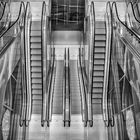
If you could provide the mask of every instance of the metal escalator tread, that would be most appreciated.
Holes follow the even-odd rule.
[[[106,41],[105,26],[104,22],[98,21],[97,23],[96,21],[95,28],[96,26],[95,31],[95,41],[94,58],[94,64],[93,69],[94,67],[93,76],[93,85],[92,96],[92,100],[93,114],[101,114],[102,112],[101,108],[102,100],[103,88],[104,72],[105,55],[105,47]]]
[[[35,114],[41,114],[42,98],[42,79],[41,66],[42,68],[41,63],[41,22],[39,21],[33,21],[31,26],[31,30],[30,39],[31,37],[30,43],[31,49],[30,47],[31,55],[30,53],[31,61],[31,77],[32,99],[32,107],[33,105],[32,113]]]

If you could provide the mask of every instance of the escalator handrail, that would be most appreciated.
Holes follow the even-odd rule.
[[[19,21],[22,16],[22,14],[24,14],[25,12],[25,6],[24,2],[21,2],[20,7],[20,8],[19,12],[18,17],[13,24],[9,27],[8,28],[7,30],[3,32],[0,36],[0,38],[4,36],[10,29],[14,27],[15,24]],[[23,10],[24,13],[23,13],[22,12],[22,8]]]
[[[68,94],[69,94],[69,120],[71,118],[71,90],[70,90],[70,86],[71,86],[70,81],[72,80],[70,79],[70,52],[69,52],[69,48],[68,48]],[[70,121],[70,120],[69,121]]]
[[[86,86],[84,80],[84,78],[82,70],[81,59],[80,61],[81,56],[80,49],[79,50],[79,58],[78,56],[79,60],[79,64],[80,70],[79,79],[82,79],[80,81],[82,80],[82,85],[80,84],[83,89],[82,91],[84,91],[80,94],[83,94],[81,96],[81,100],[82,112],[82,116],[85,116],[83,117],[85,118],[82,117],[82,120],[86,123],[88,119],[88,115],[87,102],[86,94],[87,94]],[[81,78],[80,77],[81,74]]]
[[[5,1],[4,6],[1,17],[0,16],[0,21],[1,21],[4,15],[7,3]],[[1,3],[1,2],[0,1],[0,3]]]
[[[88,78],[88,84],[87,88],[88,96],[90,96],[87,105],[88,103],[88,121],[91,122],[93,121],[93,114],[92,110],[93,112],[92,105],[92,100],[93,84],[93,79],[94,63],[94,58],[95,42],[95,25],[96,27],[95,22],[95,13],[94,2],[92,1],[90,6],[89,13],[89,19],[88,17],[89,21],[88,19],[90,30],[89,33],[91,37],[90,36],[89,45],[89,49],[91,49],[87,52],[91,53],[87,55],[89,55],[88,58],[88,76],[87,74]],[[92,126],[92,123],[89,124]]]
[[[24,23],[25,21],[24,26],[25,26],[24,29],[24,43],[25,47],[24,45],[25,49],[24,47],[25,51],[25,66],[26,70],[25,74],[26,84],[26,108],[25,125],[28,126],[29,124],[30,119],[31,121],[31,115],[32,107],[31,103],[32,105],[31,92],[31,79],[30,79],[31,77],[30,72],[31,72],[30,68],[30,64],[27,63],[30,63],[30,52],[28,52],[28,51],[30,47],[29,44],[30,46],[30,36],[29,32],[30,34],[31,22],[31,17],[32,19],[31,10],[30,4],[31,3],[27,2],[25,12],[25,18]],[[28,29],[28,32],[25,31]]]
[[[9,28],[0,35],[0,38],[2,38],[10,29],[14,27],[15,24],[16,26],[16,24],[19,20],[22,15],[22,14],[26,13],[25,12],[25,6],[23,2],[21,2],[20,6],[20,10],[18,18]],[[10,46],[9,44],[11,44],[13,40],[10,40],[5,44],[4,45],[0,50],[0,59],[2,56]],[[23,13],[22,12],[22,8],[23,10],[24,13]],[[23,18],[23,17],[22,16],[22,18]],[[19,24],[19,26],[20,26],[20,25]]]
[[[112,5],[112,17],[114,15],[114,11],[116,16],[116,17],[118,21],[121,25],[121,26],[125,27],[128,32],[135,37],[135,38],[139,43],[140,41],[140,37],[135,33],[137,32],[135,32],[131,29],[126,26],[125,23],[122,22],[119,17],[118,13],[117,6],[116,2],[113,2]],[[133,47],[132,48],[132,44],[131,47],[134,51],[136,56],[139,58],[140,58],[140,52]]]
[[[41,23],[41,62],[42,68],[41,66],[42,79],[41,77],[42,81],[42,104],[41,119],[41,125],[44,126],[44,123],[46,119],[46,110],[47,112],[46,104],[47,104],[45,96],[46,97],[48,97],[44,94],[47,94],[46,89],[47,83],[46,79],[47,80],[46,64],[47,59],[46,61],[47,57],[45,56],[43,56],[47,54],[45,46],[46,47],[47,47],[46,44],[46,33],[47,17],[47,12],[46,5],[45,1],[43,1],[42,8]],[[45,59],[45,64],[43,59],[43,58]],[[49,76],[48,77],[49,79]]]
[[[106,7],[106,11],[105,15],[106,19],[106,48],[105,63],[104,79],[103,94],[103,105],[102,103],[103,118],[106,126],[109,126],[109,119],[108,121],[109,117],[108,110],[107,100],[108,88],[109,80],[109,76],[111,61],[111,54],[113,39],[113,31],[112,16],[111,3],[109,2],[107,2]]]
[[[128,12],[127,13],[128,15],[133,16],[134,21],[135,20],[135,22],[137,22],[138,24],[140,24],[140,22],[136,16],[134,11],[134,8],[132,2],[130,2],[127,7],[127,10]],[[128,17],[128,20],[131,20],[131,17]],[[135,33],[139,36],[138,33],[134,30]],[[130,27],[133,30],[133,27]],[[129,14],[129,13],[131,13]],[[131,14],[131,15],[130,14]],[[130,22],[131,22],[131,21]],[[130,23],[129,23],[130,24]]]
[[[69,56],[69,47],[67,50],[65,47],[64,62],[64,77],[63,82],[64,80],[63,87],[63,111],[64,123],[66,121],[70,122],[70,118],[71,116],[70,117],[71,113],[71,101],[70,97],[71,99],[70,94],[70,71]],[[68,109],[70,110],[67,112],[69,112],[68,116],[69,120],[66,120],[66,116],[64,115],[67,115],[66,106],[67,108],[66,104],[67,105],[66,103],[67,99],[66,101],[67,97],[66,99],[67,95],[66,97],[67,93],[69,96],[68,95],[69,107]],[[68,91],[66,88],[68,85]]]

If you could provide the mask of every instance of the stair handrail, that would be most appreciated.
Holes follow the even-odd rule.
[[[113,27],[117,33],[117,34],[124,43],[125,43],[124,40],[126,41],[128,45],[127,46],[133,55],[140,61],[140,52],[139,45],[138,45],[140,41],[140,37],[131,29],[126,26],[125,23],[122,22],[119,17],[118,13],[117,6],[116,2],[113,2],[112,5],[112,11],[113,23]]]
[[[103,98],[102,105],[103,117],[105,125],[106,126],[108,127],[109,125],[109,119],[110,115],[109,117],[108,104],[108,92],[109,80],[109,76],[111,61],[111,51],[113,39],[112,36],[113,38],[113,32],[112,17],[111,3],[109,2],[107,2],[106,7],[105,19],[106,21],[106,48],[105,63],[104,76],[103,91]]]
[[[140,19],[138,19],[135,13],[134,8],[132,2],[130,2],[127,7],[126,18],[127,26],[131,29],[135,31],[133,32],[137,32],[136,33],[139,37],[140,31],[139,32],[140,27]]]
[[[25,61],[26,73],[25,71],[26,75],[26,116],[25,125],[28,126],[29,126],[29,123],[31,119],[32,109],[32,94],[31,90],[32,92],[31,85],[31,69],[30,65],[31,67],[30,56],[30,36],[31,24],[32,18],[31,9],[30,2],[27,2],[26,6],[25,21],[24,35],[25,53]]]

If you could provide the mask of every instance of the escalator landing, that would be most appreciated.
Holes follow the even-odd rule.
[[[32,124],[30,126],[29,132],[27,140],[58,140],[56,139],[63,140],[101,140],[106,140],[108,139],[107,134],[107,130],[104,126],[103,120],[102,119],[102,115],[94,115],[94,126],[92,127],[84,127],[82,122],[82,118],[81,115],[72,115],[71,120],[71,126],[69,127],[64,127],[62,118],[63,119],[62,115],[58,115],[56,114],[52,116],[52,121],[49,128],[48,127],[44,127],[44,128],[40,126],[40,117],[39,115],[35,115],[33,118]]]

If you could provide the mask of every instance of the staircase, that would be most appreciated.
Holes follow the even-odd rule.
[[[63,93],[62,84],[64,76],[63,74],[64,64],[64,60],[57,60],[56,63],[57,61],[56,67],[56,71],[55,80],[54,87],[53,102],[53,114],[63,114],[63,96],[62,98]]]
[[[30,49],[31,53],[31,77],[32,99],[32,113],[35,114],[41,114],[42,100],[42,81],[41,76],[42,78],[41,67],[41,22],[39,21],[33,21],[31,27],[31,32],[30,39],[31,37],[30,43],[31,51]]]
[[[95,41],[94,58],[94,64],[93,81],[93,85],[92,98],[92,102],[93,114],[101,114],[102,112],[101,107],[102,109],[102,102],[103,86],[104,74],[105,52],[106,39],[105,22],[103,21],[96,21],[95,26]]]

